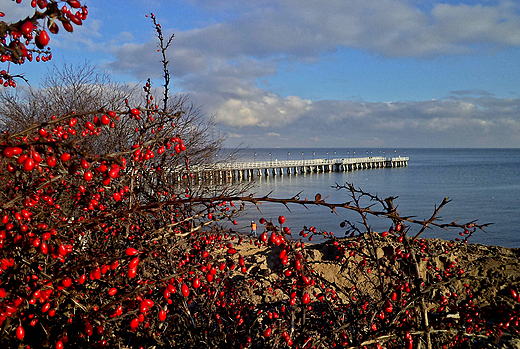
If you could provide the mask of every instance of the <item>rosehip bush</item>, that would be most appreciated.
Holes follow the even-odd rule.
[[[382,199],[348,185],[337,187],[348,192],[349,202],[328,204],[318,193],[313,201],[296,197],[279,199],[242,195],[239,189],[215,190],[210,182],[199,181],[187,155],[190,127],[178,128],[179,115],[168,109],[167,78],[162,109],[155,105],[150,81],[144,87],[145,107],[126,101],[121,108],[71,111],[16,131],[3,133],[0,140],[0,344],[4,347],[110,347],[133,348],[149,347],[296,348],[434,348],[471,346],[477,340],[497,341],[501,336],[517,335],[520,316],[518,285],[510,285],[504,300],[486,304],[475,294],[457,255],[474,232],[486,226],[473,223],[439,223],[435,218],[448,200],[443,201],[429,219],[422,221],[398,214],[392,198]],[[262,219],[258,239],[227,227],[220,222],[233,221],[246,205],[258,205],[263,202],[284,205],[324,206],[341,216],[344,239],[314,227],[300,227],[282,214],[274,219]],[[115,149],[85,146],[113,136],[119,122],[135,132]],[[421,237],[427,227],[459,230],[460,238],[436,244]],[[323,259],[335,276],[329,277],[316,261],[316,246],[307,245],[317,235],[325,239]],[[369,222],[373,217],[388,219],[388,230],[374,233]],[[163,55],[172,38],[165,41],[153,15]]]
[[[214,199],[198,204],[190,185],[180,187],[178,176],[161,167],[169,157],[184,157],[185,147],[181,134],[165,136],[160,127],[165,123],[175,122],[177,116],[166,115],[156,108],[146,109],[129,107],[124,110],[108,110],[68,114],[13,134],[5,134],[1,140],[1,210],[2,224],[0,232],[0,322],[3,331],[2,344],[11,347],[21,342],[29,346],[81,345],[98,344],[137,346],[146,343],[169,346],[179,340],[171,333],[172,325],[182,319],[188,325],[193,303],[216,291],[206,285],[213,279],[226,280],[227,271],[240,261],[233,246],[236,234],[198,230],[207,223],[203,219],[210,211],[215,219],[232,218],[238,209],[230,201]],[[125,151],[102,154],[87,153],[80,145],[89,138],[95,138],[112,131],[110,123],[124,122],[135,125],[137,140]],[[167,328],[168,338],[162,339],[161,331]],[[220,292],[237,292],[218,286]],[[177,324],[180,336],[187,330]],[[219,260],[218,271],[210,266]],[[185,309],[186,313],[177,313],[177,309]],[[169,315],[169,306],[176,311]]]
[[[213,278],[221,280],[237,259],[236,250],[230,245],[237,235],[197,231],[208,223],[200,219],[212,212],[215,221],[224,218],[231,219],[237,210],[231,201],[213,199],[198,205],[192,202],[196,195],[209,190],[208,186],[194,185],[188,173],[190,164],[183,135],[187,128],[191,133],[186,136],[199,142],[204,133],[182,118],[183,108],[172,113],[165,96],[162,111],[153,102],[150,82],[144,86],[146,107],[130,106],[129,102],[120,110],[73,111],[61,116],[54,115],[44,122],[11,133],[5,132],[0,141],[1,224],[0,237],[0,322],[3,347],[11,347],[23,344],[28,347],[81,345],[138,346],[145,344],[169,346],[184,340],[185,328],[175,325],[179,332],[169,331],[181,318],[186,324],[192,303],[201,297],[196,291],[210,292],[205,283]],[[133,131],[117,148],[100,152],[102,147],[83,146],[87,143],[96,143],[113,133],[120,122]],[[215,267],[206,273],[200,271],[200,263],[208,261],[209,251],[217,249],[224,249],[217,275]],[[181,169],[169,166],[172,160],[183,165]],[[176,310],[170,316],[168,307]],[[184,314],[177,309],[187,309]]]

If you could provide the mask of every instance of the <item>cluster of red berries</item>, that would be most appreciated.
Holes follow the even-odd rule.
[[[59,30],[58,22],[60,22],[63,28],[69,32],[73,32],[73,25],[80,26],[88,15],[88,8],[77,0],[71,0],[63,1],[64,5],[60,7],[58,1],[49,0],[31,0],[31,6],[36,9],[34,15],[23,20],[13,23],[4,23],[0,30],[0,62],[10,62],[16,64],[22,64],[27,61],[31,62],[34,58],[37,62],[45,62],[53,58],[49,46],[50,38],[48,31],[53,34],[57,34]],[[0,72],[0,83],[5,87],[16,87],[15,78],[20,76],[12,75],[5,71]],[[17,0],[16,3],[21,3],[21,0]]]

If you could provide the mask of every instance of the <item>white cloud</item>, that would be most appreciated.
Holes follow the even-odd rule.
[[[230,126],[240,126],[280,127],[295,122],[300,116],[311,108],[311,102],[295,96],[290,96],[283,98],[277,95],[253,88],[245,94],[241,90],[238,94],[246,98],[238,99],[229,99],[217,107],[218,108],[217,121],[224,123]]]
[[[313,0],[209,1],[188,0],[207,10],[234,13],[224,22],[207,24],[192,30],[178,31],[168,55],[172,75],[177,86],[190,94],[194,102],[203,106],[209,114],[215,114],[221,127],[245,139],[252,134],[259,139],[270,133],[283,134],[285,138],[304,145],[308,141],[345,142],[345,138],[363,144],[383,144],[392,142],[407,146],[414,143],[435,146],[444,145],[450,139],[465,140],[469,146],[478,146],[473,135],[496,135],[496,147],[506,143],[520,146],[519,125],[519,99],[501,99],[486,91],[475,89],[453,91],[448,99],[411,102],[311,101],[297,96],[283,95],[258,87],[258,81],[276,74],[282,61],[316,62],[324,51],[332,52],[339,47],[361,49],[377,55],[389,57],[429,57],[446,54],[471,54],[483,49],[520,45],[520,20],[518,4],[510,1],[488,2],[480,4],[433,4],[430,9],[416,6],[417,1],[401,0],[381,0],[317,1]],[[115,60],[106,66],[114,71],[131,74],[140,78],[161,76],[160,57],[156,51],[156,41],[153,37],[149,42],[138,44],[128,43],[111,47]]]
[[[305,61],[315,61],[321,51],[333,51],[339,46],[363,49],[375,53],[387,56],[426,56],[442,54],[464,54],[474,52],[475,45],[520,46],[520,18],[515,10],[518,6],[510,2],[501,2],[496,6],[436,4],[429,13],[413,6],[412,2],[401,0],[361,0],[341,1],[285,0],[273,2],[265,1],[261,5],[254,2],[234,2],[241,10],[238,16],[228,21],[209,25],[205,27],[177,33],[169,55],[173,66],[178,66],[173,73],[180,78],[188,73],[199,72],[212,63],[207,57],[224,62],[249,58],[261,59],[281,57]],[[116,60],[112,68],[138,75],[142,73],[131,63],[155,53],[156,42],[153,37],[150,42],[142,45],[122,45],[113,49]],[[212,3],[207,7],[214,6],[218,9],[222,6]]]
[[[491,96],[495,95],[487,91],[478,89],[473,89],[475,90],[468,90],[454,91],[450,91],[451,94],[459,96]]]
[[[74,26],[74,30],[72,34],[62,29],[59,34],[51,36],[51,46],[58,48],[62,48],[78,50],[82,51],[86,50],[91,52],[95,51],[108,52],[107,45],[106,43],[99,41],[102,37],[100,30],[102,26],[102,21],[97,19],[90,19],[84,22],[81,26]]]
[[[303,113],[295,122],[282,126],[273,126],[268,128],[246,127],[239,129],[239,133],[254,146],[262,145],[264,137],[274,133],[284,135],[279,144],[273,142],[273,146],[283,146],[289,144],[295,147],[305,147],[310,145],[356,147],[362,146],[381,147],[456,147],[460,146],[471,147],[520,147],[520,99],[502,99],[490,97],[480,98],[466,98],[430,101],[400,102],[389,103],[354,101],[316,101],[312,103],[312,108]],[[359,110],[364,110],[361,116]]]
[[[21,19],[25,19],[26,17],[34,14],[35,10],[30,6],[30,2],[26,1],[21,3],[22,4],[17,4],[13,1],[3,1],[1,11],[6,15],[2,18],[0,18],[1,21],[10,22],[16,22]]]
[[[111,45],[115,45],[116,43],[127,42],[135,40],[135,38],[132,33],[123,31],[124,32],[120,32],[115,38],[110,41]]]
[[[507,45],[516,46],[520,45],[520,20],[515,11],[519,6],[509,1],[499,3],[497,6],[484,6],[480,4],[472,6],[464,4],[455,5],[445,4],[439,4],[435,5],[432,11],[432,16],[435,21],[435,30],[448,42],[452,42],[456,44],[473,44],[492,43],[502,45]]]
[[[261,5],[255,2],[233,1],[234,6],[239,8],[240,14],[237,19],[178,34],[185,37],[194,47],[202,47],[207,54],[223,54],[230,56],[244,54],[257,57],[264,57],[279,54],[287,55],[300,60],[315,58],[319,52],[333,50],[338,46],[359,48],[387,56],[426,56],[440,54],[456,54],[473,52],[473,44],[505,45],[520,46],[520,20],[517,13],[518,5],[505,0],[495,5],[461,5],[435,4],[431,11],[425,11],[413,6],[413,2],[401,0],[356,0],[344,1],[284,0],[282,1],[264,1]],[[222,6],[213,4],[213,8],[222,10]]]

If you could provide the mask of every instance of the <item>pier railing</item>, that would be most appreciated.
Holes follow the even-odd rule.
[[[281,160],[263,161],[245,162],[223,163],[216,163],[207,167],[218,170],[234,170],[257,169],[286,168],[291,167],[316,166],[344,164],[369,163],[392,161],[408,161],[409,158],[404,158],[400,157],[396,158],[376,157],[365,157],[361,158],[347,158],[300,160]]]
[[[350,171],[361,169],[403,167],[408,165],[409,157],[398,157],[389,158],[379,157],[343,158],[325,159],[293,160],[280,160],[222,163],[216,163],[208,165],[190,167],[189,171],[191,175],[196,175],[200,178],[235,178],[239,179],[252,178],[256,176],[271,176],[296,175],[301,173]],[[170,169],[171,173],[176,173],[180,176],[186,175],[186,170],[181,168],[176,169]]]

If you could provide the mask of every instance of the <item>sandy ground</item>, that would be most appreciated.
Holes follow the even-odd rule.
[[[474,300],[482,307],[504,304],[513,307],[520,306],[511,296],[510,289],[515,288],[520,291],[520,249],[515,249],[474,244],[454,244],[444,240],[424,240],[436,256],[431,263],[442,269],[451,262],[456,261],[458,266],[464,268],[464,277],[454,282],[450,287],[451,291],[462,292],[466,290],[462,284],[468,284],[473,292]],[[322,277],[345,289],[351,287],[349,279],[344,277],[337,263],[332,263],[336,249],[331,244],[326,242],[318,244],[306,244],[306,250],[309,257],[309,264]],[[251,272],[259,273],[268,279],[280,267],[278,255],[281,249],[254,246],[247,242],[238,247],[239,253],[244,256]],[[383,260],[394,253],[397,245],[395,240],[382,239],[377,233],[376,240],[376,252]],[[498,343],[491,344],[479,344],[479,348],[520,348],[520,337],[508,335],[503,337]],[[256,301],[273,301],[276,297],[272,295],[266,295],[261,299]],[[426,273],[426,262],[420,262],[421,275]],[[446,250],[451,252],[445,255]]]

